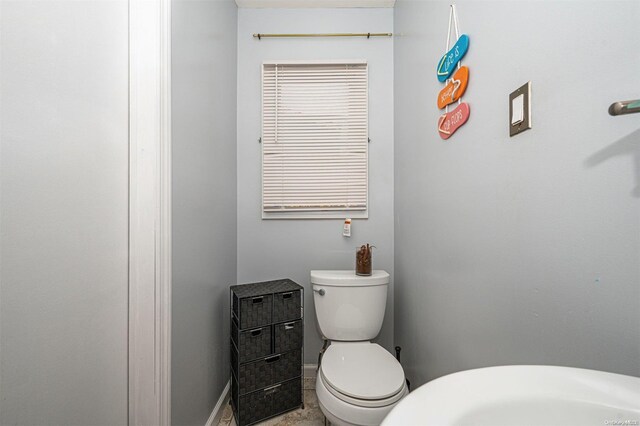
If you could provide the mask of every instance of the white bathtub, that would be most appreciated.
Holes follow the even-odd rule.
[[[394,408],[383,421],[382,426],[432,425],[437,426],[457,425],[488,426],[548,426],[552,425],[640,426],[640,378],[584,369],[546,366],[501,366],[465,371],[445,376],[430,382],[413,391]]]

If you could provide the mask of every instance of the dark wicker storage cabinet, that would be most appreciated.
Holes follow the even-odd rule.
[[[303,406],[303,287],[288,279],[231,286],[231,364],[232,376],[231,403],[238,426],[250,425]]]

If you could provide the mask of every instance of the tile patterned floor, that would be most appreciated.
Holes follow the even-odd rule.
[[[325,426],[325,420],[324,416],[320,409],[315,391],[315,378],[304,378],[304,401],[305,405],[304,409],[299,409],[268,420],[257,425],[259,426]],[[227,404],[224,410],[220,421],[217,426],[237,426],[232,412],[231,405]]]

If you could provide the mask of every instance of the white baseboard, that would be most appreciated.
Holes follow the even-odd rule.
[[[303,370],[304,372],[304,377],[307,378],[313,378],[317,377],[317,365],[315,364],[304,364]]]
[[[231,385],[229,380],[226,385],[221,394],[210,416],[205,425],[206,426],[214,426],[218,425],[223,413],[225,407],[229,400],[230,396],[230,387]]]

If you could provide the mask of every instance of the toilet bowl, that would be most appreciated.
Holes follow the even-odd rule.
[[[389,274],[384,271],[373,271],[371,276],[358,276],[352,271],[311,271],[311,277],[314,293],[314,303],[319,327],[324,337],[331,342],[321,358],[316,384],[316,390],[321,410],[332,424],[349,426],[354,425],[379,425],[392,408],[408,393],[404,372],[399,362],[384,348],[370,340],[376,337],[381,328],[385,311]]]
[[[379,345],[368,342],[333,342],[323,356],[316,383],[316,391],[321,408],[328,420],[337,425],[379,425],[392,408],[408,393],[404,373],[401,366],[393,356]]]

